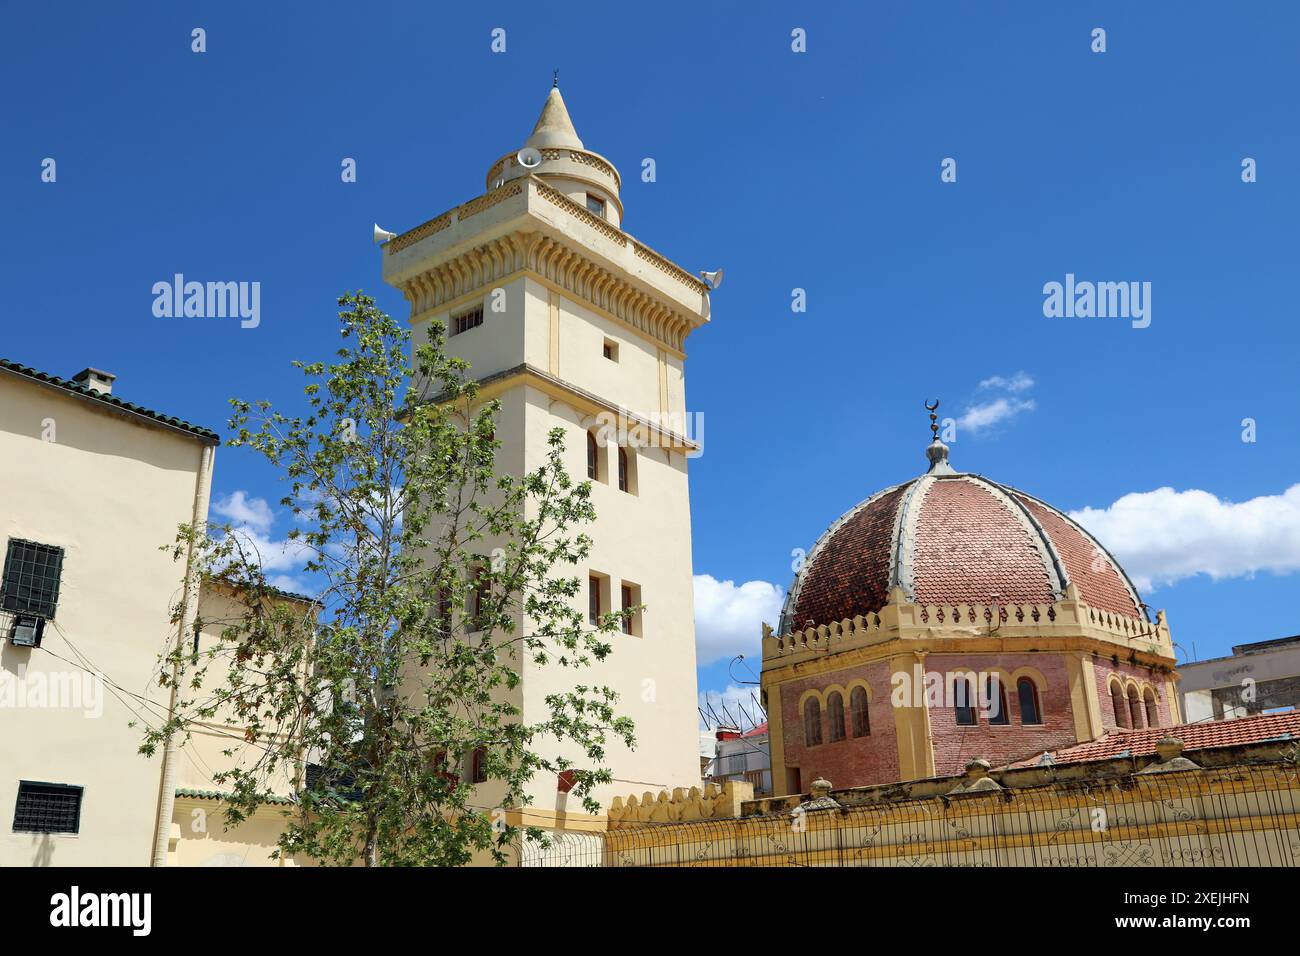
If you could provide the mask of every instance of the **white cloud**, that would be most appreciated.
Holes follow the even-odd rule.
[[[1125,495],[1106,508],[1086,508],[1070,513],[1072,517],[1089,530],[1111,551],[1142,591],[1205,573],[1213,580],[1251,576],[1263,570],[1281,575],[1300,571],[1300,484],[1292,485],[1279,495],[1267,495],[1236,503],[1222,500],[1208,492],[1194,489],[1180,492],[1168,487]]]
[[[704,666],[742,653],[750,660],[761,660],[761,624],[766,621],[774,626],[779,616],[783,595],[782,588],[770,583],[756,580],[737,585],[732,580],[720,581],[707,574],[694,575],[694,603],[696,626],[697,665]]]
[[[284,590],[301,592],[305,587],[296,575],[302,573],[304,563],[315,554],[314,549],[300,540],[273,537],[271,533],[275,520],[275,512],[265,499],[248,496],[245,491],[239,490],[212,503],[211,510],[218,515],[228,519],[233,533],[241,539],[244,547],[253,553],[267,575],[268,583]]]
[[[246,526],[264,534],[269,532],[274,520],[274,514],[266,500],[261,498],[249,498],[244,490],[238,490],[224,498],[220,498],[212,504],[211,510],[237,526]]]
[[[998,389],[1013,392],[1021,392],[1033,387],[1035,383],[1033,378],[1027,373],[1022,370],[1009,377],[995,376],[982,380],[979,384],[979,389]]]
[[[1035,400],[1000,397],[993,400],[968,406],[964,412],[957,420],[958,429],[977,433],[982,430],[1012,419],[1023,412],[1032,411],[1036,408]]]
[[[1007,394],[968,404],[963,413],[956,420],[958,431],[968,431],[974,434],[1010,420],[1025,412],[1036,410],[1035,400],[1022,396],[1034,386],[1035,380],[1025,371],[1018,371],[1009,376],[996,375],[981,380],[977,388],[981,391],[1003,392]]]

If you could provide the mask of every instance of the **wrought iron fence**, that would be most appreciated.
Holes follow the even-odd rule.
[[[959,866],[1070,867],[1147,866],[1155,867],[1296,866],[1300,861],[1300,773],[1294,765],[1282,764],[1145,774],[846,807],[789,811],[734,819],[636,825],[598,833],[557,833],[549,845],[525,843],[520,854],[522,866]]]

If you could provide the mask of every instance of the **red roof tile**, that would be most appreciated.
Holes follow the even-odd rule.
[[[786,629],[802,629],[809,621],[819,625],[851,618],[856,615],[877,611],[887,602],[893,528],[899,502],[910,482],[878,496],[864,505],[847,519],[812,555],[799,589],[793,613],[787,616]]]
[[[1002,603],[1052,603],[1054,598],[1043,558],[1028,531],[1002,501],[976,480],[948,479],[935,482],[926,495],[917,522],[913,564],[914,594],[918,604],[990,603],[996,594]]]
[[[1300,710],[1275,714],[1262,714],[1222,721],[1209,721],[1133,731],[1119,730],[1109,732],[1094,740],[1049,752],[1053,763],[1062,764],[1105,760],[1123,756],[1145,756],[1156,752],[1156,743],[1165,736],[1173,736],[1183,741],[1185,751],[1218,748],[1281,739],[1300,739]],[[1042,754],[1007,765],[1011,768],[1037,765],[1042,759]]]
[[[1127,584],[1105,551],[1098,546],[1072,521],[1036,499],[1017,493],[1016,497],[1025,505],[1050,538],[1066,569],[1068,577],[1077,585],[1088,603],[1095,607],[1131,617],[1142,617],[1142,611],[1136,604]]]

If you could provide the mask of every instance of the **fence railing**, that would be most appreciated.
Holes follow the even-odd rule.
[[[632,826],[600,833],[556,834],[549,845],[526,843],[520,853],[523,866],[874,866],[1157,867],[1296,866],[1300,861],[1300,772],[1292,764],[1167,772],[971,793],[846,808],[806,809],[732,819]]]

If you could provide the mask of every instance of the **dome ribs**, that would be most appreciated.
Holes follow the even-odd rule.
[[[1011,492],[1029,509],[1051,540],[1066,567],[1069,577],[1078,587],[1084,601],[1092,607],[1130,618],[1144,618],[1135,592],[1108,553],[1072,520],[1044,503],[1020,492]]]
[[[792,612],[786,622],[787,629],[797,632],[807,627],[809,621],[818,626],[878,611],[887,602],[894,523],[899,502],[908,485],[902,485],[870,500],[849,516],[815,548],[803,573]]]

